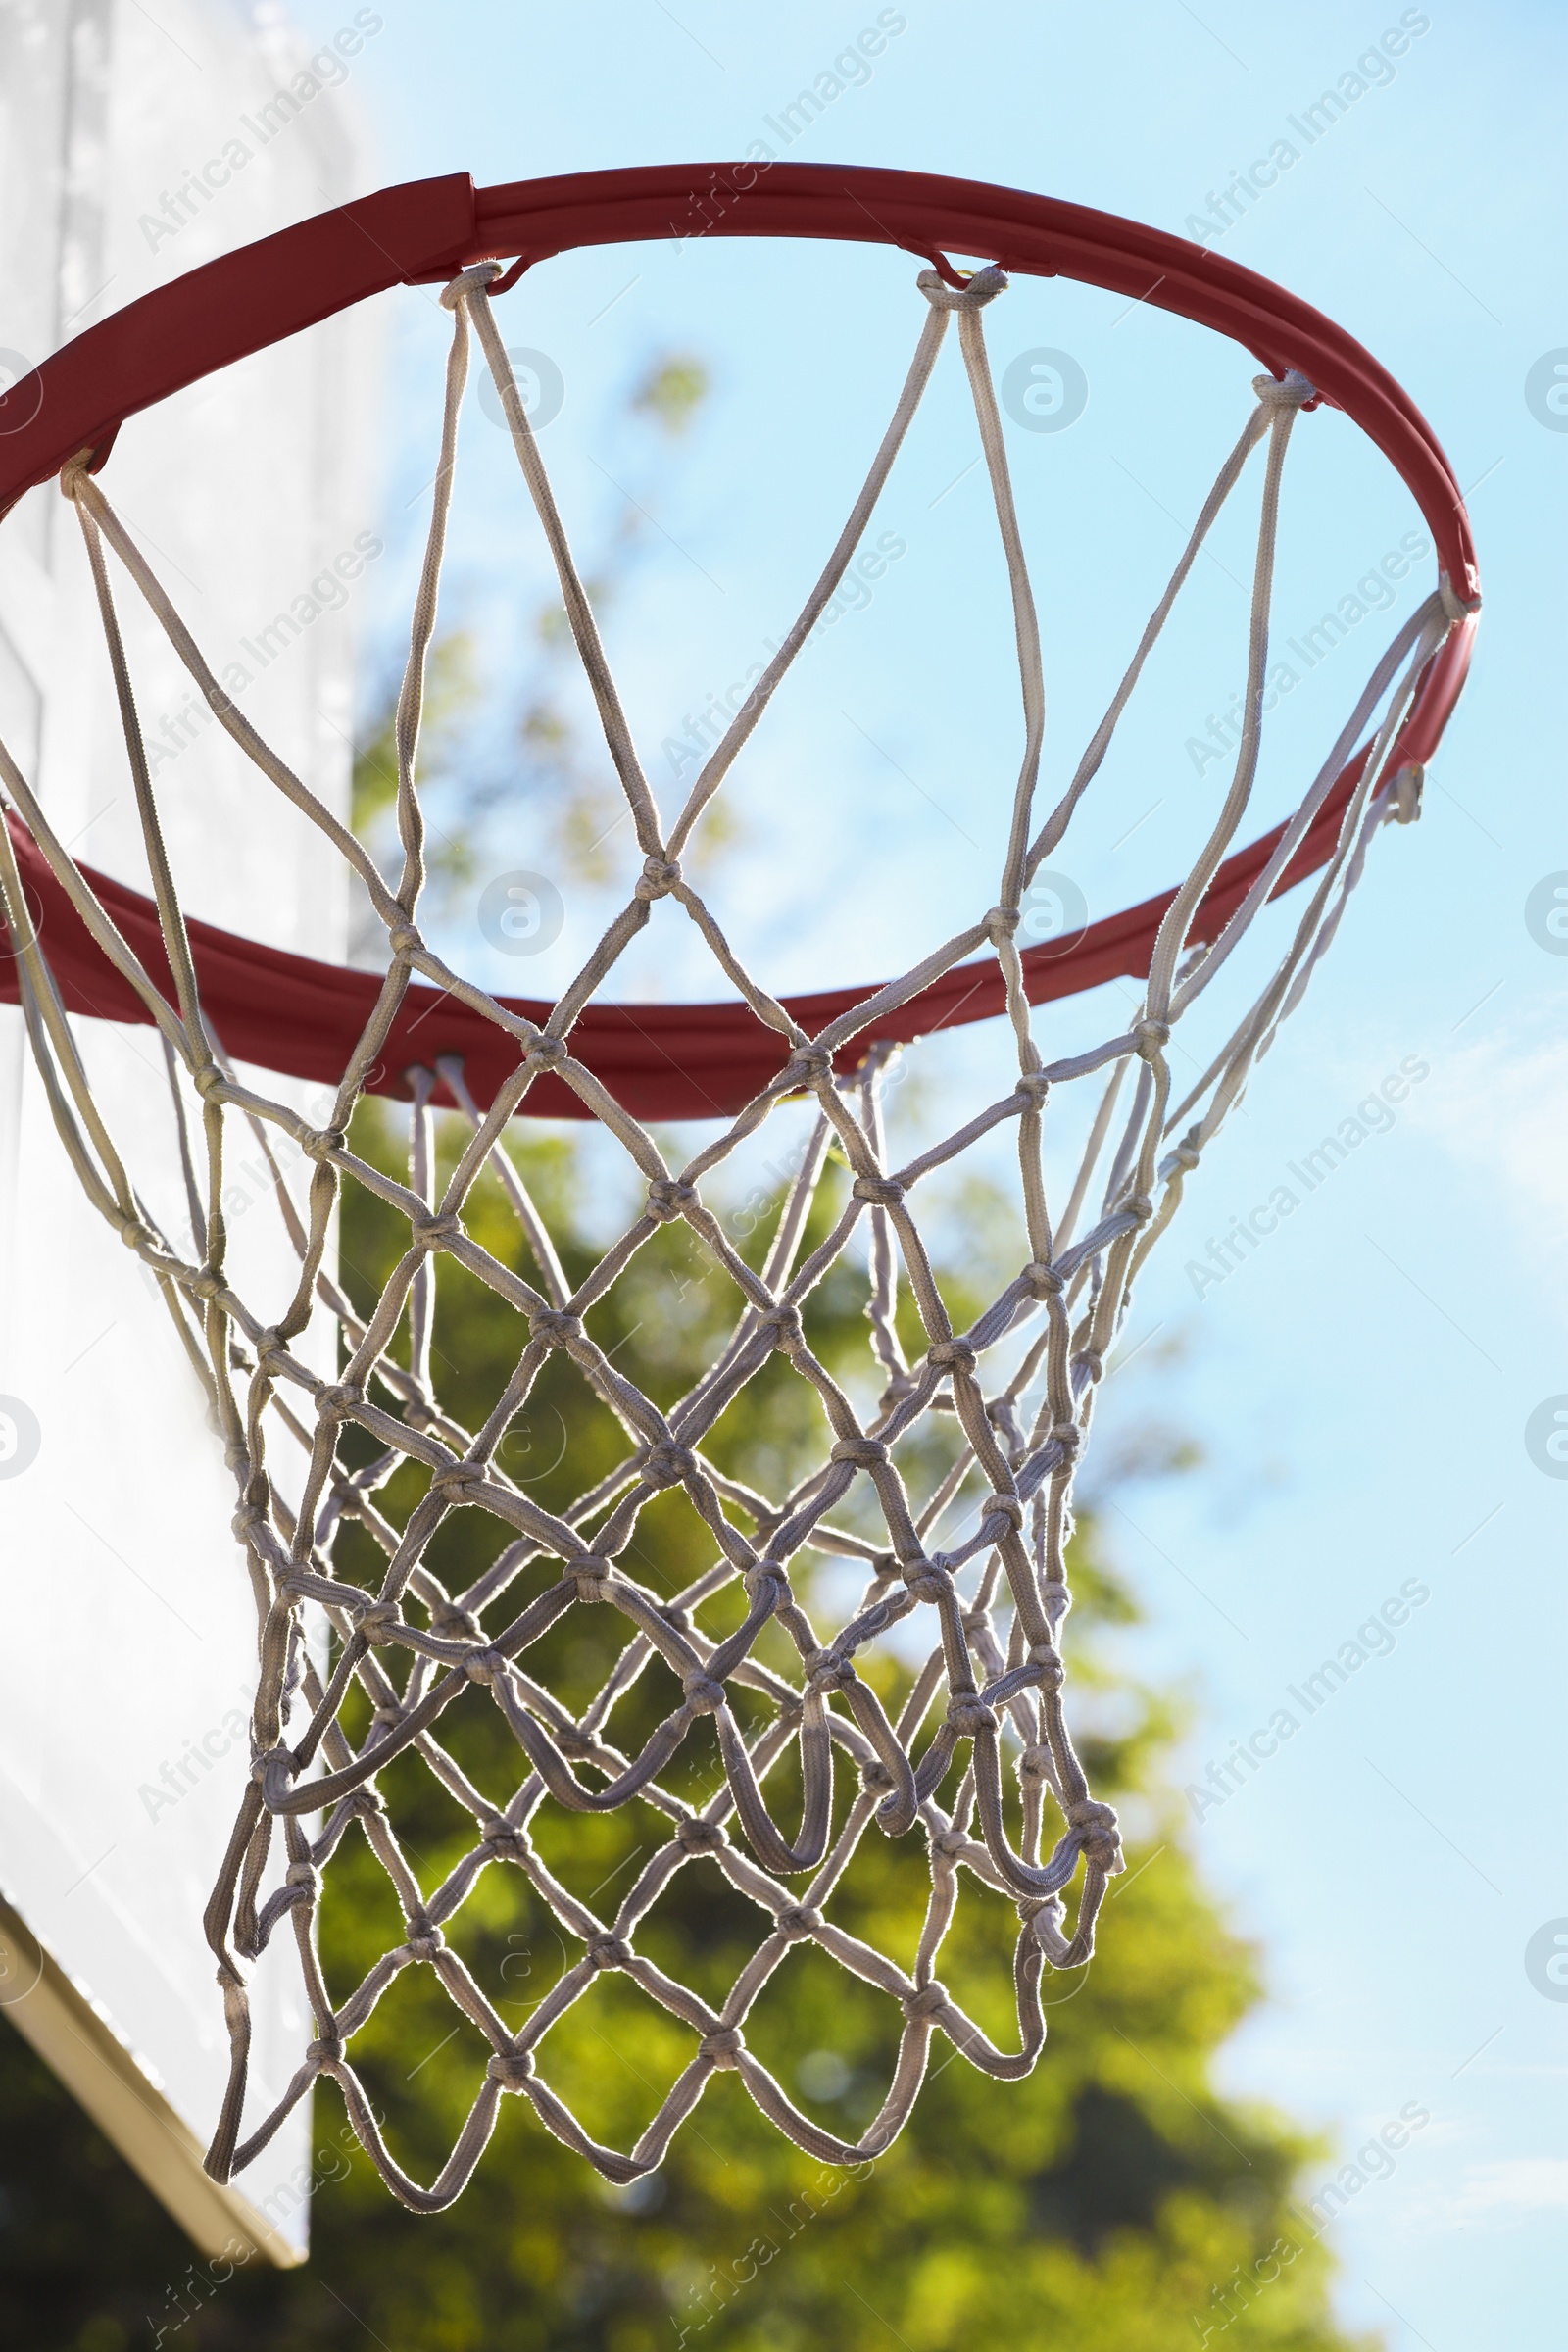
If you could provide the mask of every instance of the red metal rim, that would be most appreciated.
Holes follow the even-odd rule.
[[[927,258],[951,277],[953,254],[1000,264],[1011,273],[1068,276],[1172,312],[1244,344],[1276,375],[1294,367],[1361,427],[1407,483],[1433,535],[1441,572],[1466,607],[1480,602],[1473,544],[1459,485],[1433,432],[1401,387],[1359,343],[1311,307],[1225,257],[1145,225],[1031,193],[921,173],[830,165],[744,162],[587,172],[477,190],[466,173],[403,184],[317,217],[197,269],[92,326],[0,397],[0,514],[85,449],[102,466],[124,419],[209,374],[397,284],[441,282],[480,258],[514,259],[520,270],[584,245],[718,236],[804,237],[891,245]],[[1470,621],[1453,630],[1426,671],[1396,751],[1397,762],[1422,764],[1434,751],[1464,681],[1474,628]],[[1142,977],[1163,900],[1112,919],[1122,935],[1121,970]],[[680,1008],[695,1032],[753,1018],[740,1004]],[[1080,952],[1052,960],[1050,995],[1070,993]],[[974,1018],[992,1010],[987,990],[976,990]],[[1084,967],[1078,986],[1105,976]],[[964,1018],[944,1004],[937,1019]]]

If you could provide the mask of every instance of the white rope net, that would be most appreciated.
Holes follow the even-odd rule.
[[[842,2164],[885,2151],[912,2109],[935,2033],[993,2077],[1026,2077],[1045,2041],[1041,1974],[1086,1962],[1109,1879],[1123,1868],[1115,1812],[1093,1795],[1067,1727],[1063,1645],[1073,1477],[1133,1285],[1200,1159],[1328,947],[1381,822],[1414,815],[1419,777],[1389,758],[1422,670],[1460,612],[1445,587],[1396,633],[1242,905],[1212,946],[1189,944],[1195,913],[1248,811],[1258,764],[1281,470],[1309,383],[1266,378],[1071,784],[1042,822],[1034,809],[1046,710],[1039,635],[984,338],[982,310],[1006,284],[993,268],[956,291],[922,271],[927,313],[894,416],[830,559],[777,654],[665,829],[643,771],[492,312],[489,263],[455,279],[440,468],[396,724],[401,872],[389,885],[363,845],[245,721],[92,476],[66,468],[97,588],[176,1002],[155,989],[1,746],[3,788],[94,937],[163,1033],[197,1250],[183,1256],[152,1218],[98,1111],[0,823],[0,870],[30,1039],[63,1141],[89,1199],[151,1269],[201,1380],[232,1473],[260,1624],[251,1774],[206,1917],[232,2041],[231,2082],[207,2162],[220,2180],[246,2167],[319,2074],[339,2082],[357,2133],[393,2193],[420,2212],[450,2204],[472,2174],[508,2091],[612,2181],[656,2168],[715,2069],[735,2070],[762,2113],[812,2156]],[[1026,726],[995,905],[816,1036],[807,1034],[742,964],[680,864],[684,848],[856,552],[956,314],[1009,578]],[[541,1028],[517,1016],[442,961],[417,927],[425,858],[416,753],[472,334],[491,368],[644,859],[634,890]],[[206,1015],[160,824],[109,575],[107,542],[230,737],[349,861],[387,931],[386,979],[322,1128],[237,1079]],[[1221,808],[1161,926],[1138,1018],[1096,1049],[1047,1063],[1037,1044],[1016,943],[1021,895],[1063,838],[1204,539],[1257,446],[1264,448],[1243,736]],[[694,923],[729,984],[789,1048],[780,1075],[681,1168],[572,1054],[572,1027],[665,897]],[[903,2010],[899,2054],[881,2110],[853,2144],[801,2112],[743,2038],[749,2012],[792,1946],[807,1938]],[[887,1164],[878,1023],[959,960],[989,950],[1000,963],[1018,1064],[1015,1087],[906,1166]],[[465,2124],[433,2183],[416,2182],[389,2152],[350,2050],[389,1985],[403,1970],[428,1970],[493,2051]],[[597,2144],[546,2081],[548,2035],[603,1970],[620,1971],[696,2037],[691,2059],[629,2152]],[[595,1343],[587,1319],[652,1235],[681,1218],[742,1304],[717,1358],[680,1402],[662,1411]],[[575,1289],[502,1137],[541,1071],[557,1074],[619,1145],[647,1190],[639,1213]],[[349,1148],[348,1126],[413,974],[455,996],[515,1040],[516,1067],[487,1109],[471,1101],[459,1063],[413,1071],[408,1181],[398,1182]],[[954,1330],[912,1211],[920,1182],[1010,1122],[1030,1256],[967,1329]],[[1330,858],[1250,1005],[1184,1101],[1174,1102],[1168,1040],[1248,932],[1355,747],[1372,740]],[[518,1870],[581,1954],[515,2033],[449,1937],[483,1872]],[[499,1450],[558,1349],[625,1432],[624,1459],[556,1512],[506,1472]],[[757,1948],[716,2008],[637,1950],[636,1933],[675,1875],[705,1860],[757,1908]],[[816,1396],[826,1447],[793,1492],[764,1494],[717,1469],[705,1449],[732,1402],[778,1351]],[[515,1366],[482,1426],[460,1426],[431,1380],[436,1263],[447,1256],[516,1315]],[[230,1287],[221,1200],[235,1120],[267,1148],[300,1266],[294,1295],[264,1312]],[[1016,2048],[998,2048],[935,1973],[965,1871],[1016,1903]],[[702,1188],[784,1102],[814,1095],[816,1122],[759,1272],[736,1250]],[[596,1813],[637,1802],[664,1836],[612,1915],[577,1899],[546,1866],[530,1833],[543,1807]],[[327,1985],[315,1936],[321,1876],[356,1827],[391,1883],[405,1931],[357,1985]],[[292,1934],[317,2033],[274,2110],[247,2119],[248,1971],[273,1936]],[[923,1930],[908,1972],[830,1918],[832,1896],[872,1826],[930,1879]],[[864,1420],[808,1342],[802,1312],[863,1220],[878,1407]],[[472,1846],[434,1889],[421,1888],[376,1777],[397,1756],[417,1758],[473,1820]],[[356,1315],[332,1274],[334,1215],[345,1177],[408,1221],[407,1245],[368,1320]],[[590,1606],[625,1621],[618,1660],[576,1716],[529,1672],[530,1651],[567,1612]],[[672,1596],[638,1582],[626,1559],[644,1506],[679,1485],[706,1530],[703,1567]],[[519,1751],[511,1802],[491,1802],[449,1752],[458,1709],[498,1708]],[[1053,1091],[1081,1080],[1102,1090],[1068,1200],[1053,1207],[1042,1154]],[[457,1510],[492,1514],[505,1547],[468,1589],[450,1592],[428,1562],[435,1532]],[[810,1554],[862,1563],[867,1584],[852,1619],[826,1640],[791,1580]],[[465,1204],[486,1169],[503,1183],[535,1277],[516,1273],[465,1227]],[[856,1665],[901,1620],[931,1629],[895,1721]],[[617,1745],[617,1711],[656,1658],[675,1675],[682,1697],[635,1755]],[[718,1794],[696,1810],[666,1783],[688,1734],[710,1714],[724,1772]],[[956,1413],[962,1449],[931,1493],[909,1490],[927,1415]],[[446,1084],[472,1129],[438,1194],[431,1098]],[[815,1248],[805,1240],[831,1146],[852,1171],[849,1200]],[[323,1381],[292,1346],[323,1306],[342,1334],[339,1378]],[[374,1591],[341,1573],[338,1537],[355,1522],[387,1555]],[[284,1135],[314,1161],[307,1215],[296,1215],[270,1140]],[[403,1527],[378,1508],[377,1492],[406,1464],[428,1481]],[[926,1542],[970,1481],[973,1534],[944,1552]],[[869,1487],[884,1534],[869,1542],[841,1515],[853,1487]],[[740,1588],[745,1620],[725,1636],[704,1631],[704,1605]],[[903,1285],[924,1328],[924,1354],[908,1362],[896,1324]],[[268,1466],[279,1446],[304,1449],[292,1509]],[[784,1758],[802,1789],[795,1827],[777,1818]],[[857,1037],[870,1049],[854,1078],[835,1077],[832,1057]],[[792,1673],[760,1660],[766,1628],[787,1637]],[[373,1459],[351,1470],[342,1444],[351,1426],[372,1441]],[[280,1829],[287,1870],[270,1896],[264,1886]]]

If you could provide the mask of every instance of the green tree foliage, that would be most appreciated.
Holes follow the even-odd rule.
[[[1325,2257],[1286,2203],[1305,2143],[1275,2118],[1222,2099],[1209,2082],[1210,2057],[1257,1996],[1250,1956],[1223,1929],[1182,1851],[1162,1762],[1171,1728],[1165,1706],[1107,1671],[1103,1630],[1132,1614],[1086,1523],[1075,1545],[1070,1666],[1099,1708],[1085,1762],[1139,1826],[1090,1970],[1046,1980],[1051,2031],[1039,2068],[1024,2084],[992,2082],[935,2037],[931,2074],[906,2132],[877,2163],[835,2172],[800,2155],[762,2121],[733,2075],[716,2075],[658,2177],[613,2190],[511,2098],[467,2195],[446,2215],[418,2221],[394,2205],[349,2138],[336,2089],[317,2093],[314,2258],[306,2272],[213,2281],[12,2035],[0,2045],[0,2331],[8,2345],[114,2352],[150,2342],[149,2314],[179,2352],[382,2342],[393,2352],[785,2352],[808,2345],[928,2352],[990,2335],[1030,2351],[1067,2341],[1087,2352],[1159,2352],[1208,2341],[1271,2352],[1344,2352],[1325,2306]],[[805,1945],[789,1957],[748,2026],[748,2038],[808,2112],[851,2136],[879,2103],[896,2038],[894,2006]],[[353,2048],[399,2155],[431,2178],[468,2109],[487,2052],[422,1969],[406,1970]],[[612,1974],[545,2038],[541,2067],[599,2135],[627,2146],[692,2049],[691,2034]],[[659,1234],[593,1315],[594,1336],[661,1401],[687,1386],[733,1312],[734,1297],[677,1226]],[[488,1868],[452,1937],[517,2025],[573,1957],[518,1870]],[[701,1861],[682,1871],[637,1939],[656,1959],[716,2000],[759,1938],[759,1915]],[[624,1450],[624,1439],[559,1354],[507,1465],[555,1506]],[[435,1345],[437,1388],[472,1427],[512,1369],[515,1318],[450,1259],[441,1259]],[[729,1471],[776,1491],[820,1443],[813,1402],[778,1358],[727,1414],[710,1450]],[[356,1830],[327,1875],[320,1939],[337,1998],[402,1932],[382,1874]],[[655,1826],[635,1805],[599,1819],[545,1806],[535,1840],[555,1871],[608,1918]],[[926,1882],[919,1834],[868,1843],[829,1913],[908,1962]],[[942,1976],[992,2034],[1006,2037],[1014,1911],[967,1875]],[[472,1841],[472,1823],[407,1755],[384,1773],[383,1788],[427,1892]],[[504,1799],[522,1776],[514,1743],[481,1688],[444,1719],[443,1740],[486,1792]],[[571,1145],[539,1140],[513,1147],[577,1278],[596,1255],[572,1208],[580,1162]],[[668,1592],[706,1565],[708,1540],[676,1490],[644,1515],[634,1573]],[[809,1307],[810,1343],[847,1381],[869,1359],[862,1275],[841,1264]],[[345,1280],[363,1305],[380,1286],[400,1245],[394,1213],[350,1187],[341,1233]],[[530,1670],[579,1704],[605,1668],[592,1611],[577,1608],[530,1656]],[[452,1514],[434,1564],[455,1590],[485,1566],[499,1540],[483,1513]],[[498,1183],[475,1192],[468,1221],[497,1255],[528,1263]],[[370,1106],[355,1147],[395,1169],[400,1113]],[[692,1741],[670,1776],[691,1798],[717,1788],[716,1755]],[[381,1498],[401,1520],[423,1481],[404,1468]],[[941,1280],[961,1328],[966,1281],[950,1267]],[[820,1216],[832,1214],[845,1174],[831,1169]],[[344,1573],[379,1573],[368,1547]],[[647,1723],[669,1702],[651,1683]]]

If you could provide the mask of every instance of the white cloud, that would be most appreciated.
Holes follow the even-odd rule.
[[[1483,1179],[1496,1204],[1542,1263],[1548,1282],[1568,1295],[1568,1164],[1561,1144],[1568,1100],[1568,1040],[1494,1034],[1451,1054],[1434,1055],[1433,1083],[1412,1097],[1408,1112],[1413,1124],[1442,1145],[1458,1166]]]
[[[1568,2210],[1568,2159],[1549,2157],[1521,2157],[1471,2168],[1456,2200],[1458,2219],[1495,2211]]]

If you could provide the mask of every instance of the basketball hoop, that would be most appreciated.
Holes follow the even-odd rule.
[[[152,887],[146,897],[75,861],[11,754],[0,746],[0,891],[12,936],[0,995],[21,1002],[61,1139],[87,1196],[157,1279],[226,1446],[261,1621],[252,1774],[206,1920],[228,2014],[234,2067],[208,2162],[220,2181],[246,2166],[323,2072],[391,2189],[423,2212],[461,2193],[510,2090],[610,2179],[653,2170],[715,2070],[737,2071],[758,2106],[805,2150],[835,2164],[881,2154],[911,2111],[934,2029],[993,2076],[1026,2076],[1045,2041],[1041,1974],[1083,1964],[1121,1850],[1114,1812],[1092,1795],[1063,1713],[1072,1482],[1133,1285],[1208,1145],[1330,946],[1379,830],[1417,814],[1421,775],[1462,686],[1479,599],[1467,519],[1449,466],[1406,395],[1348,335],[1236,264],[1157,232],[1034,196],[909,173],[780,164],[596,173],[478,192],[458,176],[389,190],[210,264],[87,331],[0,401],[0,510],[57,474],[79,518],[120,700]],[[492,310],[532,263],[580,246],[672,236],[826,237],[906,248],[925,264],[909,293],[917,345],[892,418],[831,555],[793,625],[667,825],[645,777]],[[1010,587],[1024,720],[1020,770],[994,901],[883,986],[779,999],[746,968],[682,866],[683,852],[853,559],[956,318]],[[397,883],[238,710],[96,477],[127,418],[210,372],[396,284],[440,283],[453,325],[434,506],[397,719],[402,871]],[[634,827],[641,864],[623,906],[557,1004],[498,999],[447,965],[418,929],[423,859],[416,751],[453,481],[457,420],[475,336],[494,380]],[[1039,630],[985,343],[984,313],[1014,273],[1072,276],[1179,314],[1241,342],[1263,363],[1252,405],[1068,789],[1043,819],[1035,809],[1045,712]],[[1017,946],[1020,899],[1067,832],[1201,546],[1258,452],[1262,470],[1244,727],[1231,780],[1184,879],[1058,952]],[[1282,466],[1303,411],[1341,407],[1405,479],[1438,548],[1438,583],[1386,649],[1287,820],[1239,848],[1257,772]],[[185,919],[160,827],[108,559],[111,551],[232,741],[345,858],[388,934],[385,974],[337,971]],[[742,2027],[769,1975],[807,1938],[903,2010],[901,2051],[881,2111],[854,2143],[806,2117],[746,2045]],[[348,2047],[403,1968],[428,1967],[493,2052],[466,2122],[433,2185],[416,2183],[387,2149]],[[539,2071],[548,2033],[606,1968],[623,1973],[696,2035],[694,2055],[631,2151],[594,2142]],[[718,1358],[678,1405],[662,1411],[600,1348],[585,1320],[648,1239],[681,1219],[745,1301]],[[981,1316],[954,1330],[910,1208],[919,1181],[1016,1121],[1027,1258]],[[575,1293],[502,1138],[513,1115],[594,1118],[618,1142],[647,1190],[638,1215]],[[195,1240],[187,1253],[155,1222],[95,1103],[72,1023],[86,1013],[156,1024],[168,1058]],[[890,1055],[932,1029],[996,1016],[1011,1024],[1017,1083],[914,1160],[890,1165],[881,1100]],[[519,1868],[583,1953],[516,2034],[447,1937],[482,1870]],[[554,1514],[506,1474],[498,1450],[552,1351],[564,1350],[626,1434],[625,1458]],[[275,1186],[300,1260],[293,1298],[253,1302],[230,1280],[222,1208],[224,1138],[238,1120],[267,1148],[286,1137],[315,1166],[306,1218]],[[679,1870],[715,1867],[763,1921],[757,1951],[717,2009],[637,1952],[633,1935]],[[775,1351],[812,1389],[829,1437],[819,1468],[786,1496],[760,1495],[714,1468],[703,1444]],[[430,1371],[435,1260],[448,1255],[517,1314],[516,1365],[490,1418],[470,1432],[444,1409]],[[935,1975],[963,1869],[1017,1903],[1016,2049],[998,2048]],[[669,1832],[612,1918],[558,1884],[528,1835],[541,1806],[603,1812],[639,1800]],[[320,1874],[357,1823],[398,1897],[407,1934],[346,1995],[327,1987],[313,1938]],[[833,1923],[826,1907],[869,1827],[898,1841],[923,1837],[930,1903],[912,1974]],[[317,2033],[282,2102],[246,2132],[247,1972],[284,1922],[294,1932]],[[735,1250],[701,1187],[792,1096],[817,1110],[760,1273]],[[1293,931],[1179,1102],[1166,1047],[1277,894],[1310,882]],[[618,1006],[600,992],[664,899],[697,927],[730,994],[714,1004]],[[812,1351],[803,1317],[864,1217],[877,1410],[862,1417]],[[475,1820],[474,1847],[431,1896],[409,1869],[375,1775],[416,1754]],[[357,1318],[330,1269],[333,1210],[346,1176],[408,1218],[410,1244],[368,1319]],[[575,1605],[618,1610],[629,1636],[610,1679],[578,1716],[527,1673],[527,1651]],[[678,1485],[704,1526],[707,1565],[674,1596],[639,1584],[624,1564],[644,1505]],[[1029,1008],[1121,975],[1144,983],[1138,1016],[1089,1051],[1046,1061]],[[520,1748],[521,1784],[503,1808],[471,1787],[438,1737],[449,1708],[497,1706]],[[487,1511],[511,1533],[495,1566],[454,1594],[428,1564],[434,1533],[454,1509]],[[895,1720],[855,1666],[856,1656],[927,1608],[936,1639]],[[868,1583],[852,1620],[824,1640],[789,1574],[804,1550],[861,1563]],[[368,1091],[412,1102],[408,1182],[391,1181],[348,1146],[350,1114]],[[1052,1094],[1099,1083],[1078,1175],[1058,1211],[1041,1157]],[[487,1167],[505,1186],[538,1280],[504,1264],[464,1226],[464,1202]],[[634,1757],[616,1745],[613,1712],[653,1659],[675,1674],[683,1697]],[[964,1448],[933,1494],[910,1493],[898,1449],[935,1409],[956,1413]],[[662,1778],[700,1718],[713,1716],[725,1781],[696,1812]],[[237,1059],[331,1087],[320,1126],[235,1075]],[[683,1168],[670,1167],[644,1122],[699,1116],[723,1127]],[[832,1146],[850,1172],[849,1194],[825,1242],[801,1254]],[[334,1546],[352,1519],[387,1552],[378,1591],[341,1575]],[[432,1111],[444,1103],[472,1130],[445,1191],[435,1190]],[[317,1314],[341,1331],[340,1377],[321,1379],[294,1347]],[[400,1529],[375,1494],[407,1463],[428,1471],[428,1489]],[[787,1756],[803,1780],[800,1828],[782,1828],[765,1783]],[[858,1480],[872,1490],[887,1540],[867,1541],[838,1514]],[[907,1284],[927,1344],[911,1364],[897,1336],[900,1284]],[[705,1631],[704,1605],[738,1587],[747,1610],[737,1631]],[[942,1551],[926,1541],[965,1494],[973,1531]],[[345,1424],[381,1447],[368,1470],[338,1459]],[[793,1677],[756,1654],[769,1625],[794,1644]],[[290,1445],[303,1465],[292,1505],[268,1467]],[[373,1710],[359,1744],[342,1718],[356,1693]],[[408,1365],[389,1352],[408,1315]],[[287,1867],[270,1886],[278,1824]]]

